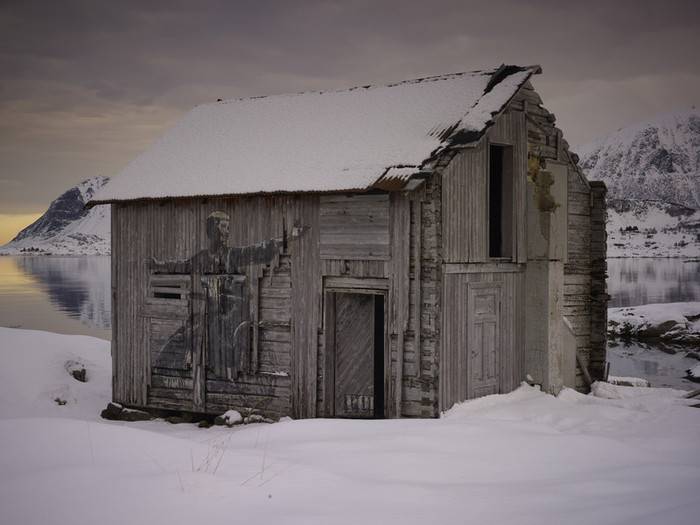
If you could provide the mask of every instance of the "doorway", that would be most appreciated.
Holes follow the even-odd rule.
[[[386,385],[385,318],[385,294],[381,291],[334,290],[326,292],[326,323],[325,410],[327,417],[356,418],[385,418]]]

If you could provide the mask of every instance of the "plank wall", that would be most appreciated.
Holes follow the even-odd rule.
[[[501,393],[510,391],[523,379],[524,325],[523,307],[525,298],[524,281],[524,263],[527,257],[525,209],[526,203],[526,189],[527,151],[525,114],[521,111],[505,111],[475,147],[466,148],[456,154],[442,172],[441,217],[442,244],[440,248],[442,268],[441,298],[440,371],[439,389],[440,409],[445,410],[457,402],[467,399],[469,390],[468,377],[469,336],[467,323],[468,282],[502,282],[500,324],[501,335],[499,360]],[[490,259],[488,254],[489,144],[507,145],[513,147],[513,208],[514,212],[513,255],[508,261]]]
[[[522,109],[526,116],[527,125],[528,151],[545,160],[549,159],[568,164],[568,213],[567,260],[564,269],[564,314],[572,324],[577,343],[577,351],[594,379],[602,379],[606,359],[605,338],[605,328],[600,321],[606,315],[599,313],[607,310],[607,295],[605,285],[605,247],[600,240],[604,238],[605,206],[605,190],[601,190],[599,199],[592,199],[591,186],[579,168],[577,156],[571,152],[559,129],[555,125],[555,116],[542,106],[542,100],[528,81],[510,105],[516,109]],[[582,371],[577,364],[576,387],[584,392],[588,389]],[[592,238],[592,231],[596,232],[596,239]]]
[[[390,239],[389,244],[374,250],[364,259],[357,248],[329,243],[321,257],[320,219],[321,195],[191,199],[113,204],[113,356],[114,364],[113,399],[129,406],[201,411],[219,413],[229,408],[254,408],[273,416],[313,417],[323,415],[324,366],[323,285],[325,279],[361,279],[371,284],[372,278],[386,281],[387,337],[387,416],[411,415],[430,416],[437,415],[437,368],[436,347],[438,292],[436,265],[436,228],[434,199],[423,189],[408,195],[393,193],[383,198],[372,195],[369,200],[380,201],[388,199],[388,217],[377,217],[386,224],[387,235],[381,234],[373,222],[370,233],[381,241]],[[234,382],[206,380],[206,398],[192,401],[191,386],[205,377],[195,363],[191,377],[152,380],[148,347],[148,321],[143,309],[149,277],[148,263],[153,257],[161,261],[186,260],[207,246],[206,219],[212,211],[223,211],[230,216],[229,246],[245,246],[270,238],[282,238],[285,226],[289,232],[294,224],[310,228],[300,238],[288,242],[288,250],[269,265],[252,265],[244,269],[250,288],[250,317],[256,327],[244,373]],[[203,294],[202,286],[193,281],[193,295]],[[361,208],[368,203],[361,196],[351,201]],[[333,250],[345,250],[348,258],[333,257]]]

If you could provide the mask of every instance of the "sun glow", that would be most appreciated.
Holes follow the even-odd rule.
[[[41,215],[41,213],[27,214],[4,214],[0,213],[0,245],[6,244],[8,242],[22,229],[38,219]]]

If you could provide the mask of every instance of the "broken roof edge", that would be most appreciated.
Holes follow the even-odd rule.
[[[532,76],[542,74],[542,67],[536,64],[528,66],[515,66],[502,64],[492,75],[500,77],[495,83],[490,81],[484,93],[474,105],[465,113],[465,117],[477,106],[484,96],[502,81],[515,73],[524,72],[529,72],[519,83],[517,87],[508,99],[496,111],[492,112],[490,118],[481,129],[476,130],[458,126],[464,119],[454,125],[445,139],[445,143],[432,152],[429,158],[425,159],[421,166],[427,166],[433,163],[441,155],[448,150],[475,147],[500,116],[508,107]],[[503,76],[502,71],[510,71]]]

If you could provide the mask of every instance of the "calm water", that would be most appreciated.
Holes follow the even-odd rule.
[[[643,304],[694,301],[700,301],[700,260],[687,261],[678,259],[608,259],[608,292],[611,296],[609,307],[624,306],[634,306]]]
[[[23,257],[0,257],[0,326],[16,327],[52,331],[58,333],[90,335],[110,340],[111,305],[110,300],[110,258],[94,256],[66,257],[29,256]]]
[[[106,339],[110,339],[110,258],[89,256],[73,257],[29,257],[0,257],[0,326],[18,327],[51,331],[61,333],[90,335]],[[700,261],[688,262],[677,259],[611,259],[608,263],[610,306],[629,306],[654,302],[700,301]],[[681,378],[685,370],[697,362],[680,351],[673,354],[640,345],[620,345],[609,347],[608,355],[612,374],[647,377],[653,384],[689,388],[695,385]]]
[[[643,304],[694,301],[700,301],[700,260],[687,261],[676,259],[609,259],[608,264],[608,291],[611,296],[609,306],[634,306]],[[698,364],[698,360],[687,356],[687,348],[680,348],[652,346],[634,342],[617,344],[613,342],[608,345],[607,357],[610,364],[610,374],[618,376],[642,377],[649,380],[653,386],[666,386],[683,389],[694,389],[700,386],[684,378],[686,370]],[[699,353],[700,349],[692,349]]]

